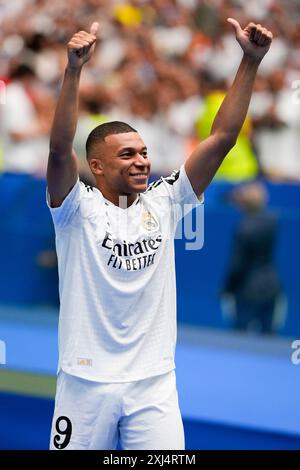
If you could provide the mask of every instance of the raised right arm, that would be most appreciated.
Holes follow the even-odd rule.
[[[68,63],[66,68],[62,87],[55,112],[50,139],[50,148],[47,171],[47,184],[52,207],[59,207],[62,203],[77,181],[78,173],[77,158],[72,146],[76,130],[78,115],[78,95],[80,76],[82,67],[90,58],[95,48],[96,36],[98,29],[98,23],[94,22],[91,27],[90,33],[83,31],[78,32],[73,36],[68,44]]]

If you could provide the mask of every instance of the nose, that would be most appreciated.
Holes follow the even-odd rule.
[[[146,156],[142,154],[144,153],[138,153],[136,154],[135,165],[142,166],[147,166],[147,157],[144,157]]]

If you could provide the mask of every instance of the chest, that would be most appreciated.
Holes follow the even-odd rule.
[[[142,271],[152,271],[159,264],[169,246],[170,236],[169,223],[167,215],[163,212],[154,207],[146,207],[142,204],[131,207],[127,210],[123,210],[115,206],[103,204],[100,209],[92,216],[86,218],[82,230],[83,243],[86,247],[86,253],[92,251],[93,261],[106,270],[120,274],[125,271],[129,271],[138,273]]]

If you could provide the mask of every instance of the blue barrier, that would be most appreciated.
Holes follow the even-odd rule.
[[[43,304],[58,305],[57,278],[57,270],[56,266],[48,268],[42,266],[38,260],[42,252],[55,250],[54,231],[50,215],[45,203],[45,192],[46,184],[44,180],[35,179],[28,175],[3,174],[0,178],[0,215],[1,219],[0,240],[1,279],[0,286],[0,298],[2,303],[29,304]]]
[[[45,202],[45,192],[46,184],[44,180],[35,179],[27,175],[2,174],[0,178],[0,214],[1,218],[0,239],[1,278],[0,287],[0,302],[10,304],[58,305],[58,291],[57,268],[43,265],[39,261],[41,253],[55,249],[54,231],[50,214]],[[223,202],[232,185],[223,183],[212,183],[206,192],[205,227],[205,239],[204,248],[198,252],[185,250],[183,241],[176,240],[176,253],[178,292],[178,317],[181,322],[199,325],[218,327],[227,327],[222,317],[218,297],[218,293],[223,281],[228,261],[233,232],[239,219],[238,212]],[[276,257],[280,274],[289,302],[288,317],[281,334],[294,336],[300,334],[300,309],[299,280],[300,251],[298,241],[300,230],[300,185],[268,184],[270,199],[269,206],[279,211],[280,225]]]

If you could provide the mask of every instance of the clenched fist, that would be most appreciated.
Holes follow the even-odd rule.
[[[273,38],[273,36],[271,32],[259,24],[251,23],[248,24],[245,29],[242,29],[239,23],[235,19],[229,18],[227,20],[233,27],[235,31],[237,40],[244,52],[244,54],[256,61],[260,62],[268,51],[271,45]]]
[[[70,40],[68,44],[68,67],[74,69],[80,69],[90,58],[95,48],[95,44],[97,39],[97,34],[99,26],[99,22],[94,22],[90,29],[90,33],[84,31],[80,31],[74,34]]]

